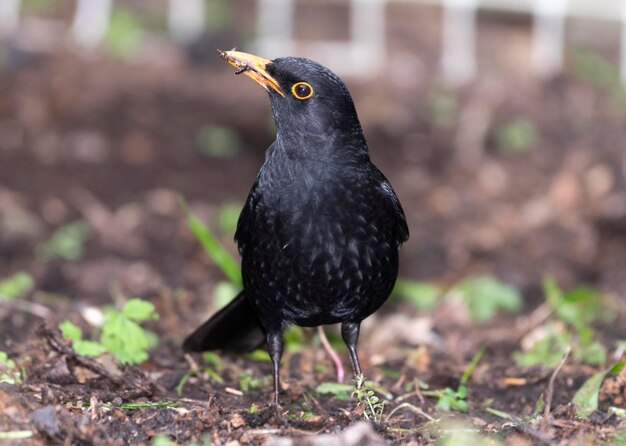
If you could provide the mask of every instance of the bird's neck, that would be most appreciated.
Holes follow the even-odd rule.
[[[323,134],[311,132],[286,130],[278,128],[274,148],[275,156],[296,162],[317,161],[331,162],[339,164],[369,160],[368,149],[361,127],[357,124],[353,129],[337,131],[330,129]]]

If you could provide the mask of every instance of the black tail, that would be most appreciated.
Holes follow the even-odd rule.
[[[265,341],[265,335],[247,299],[242,291],[235,299],[195,330],[183,343],[183,350],[198,352],[209,350],[222,350],[236,352],[249,352],[260,347]]]

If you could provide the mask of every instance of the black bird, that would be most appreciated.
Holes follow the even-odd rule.
[[[268,91],[277,130],[276,141],[267,149],[265,161],[250,192],[239,218],[235,237],[242,260],[243,290],[236,299],[206,322],[185,340],[184,349],[193,351],[218,349],[239,352],[253,350],[266,342],[273,366],[274,402],[278,403],[279,367],[283,349],[283,331],[291,324],[310,327],[341,322],[342,337],[347,345],[355,376],[361,373],[356,347],[361,322],[379,308],[387,299],[394,285],[398,271],[398,249],[409,236],[404,211],[390,183],[370,160],[367,146],[350,93],[340,78],[323,66],[305,58],[287,57],[268,60],[238,51],[226,51],[219,54],[244,74],[253,79]]]

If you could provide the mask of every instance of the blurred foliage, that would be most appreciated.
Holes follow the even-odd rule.
[[[159,319],[152,303],[136,298],[127,301],[120,310],[113,308],[105,308],[105,315],[99,341],[82,340],[82,330],[69,321],[63,321],[59,326],[64,338],[71,340],[73,347],[77,354],[88,356],[96,356],[108,351],[113,355],[123,364],[139,364],[148,359],[148,350],[156,346],[158,342],[156,335],[143,329],[140,324],[149,320]]]
[[[572,339],[572,335],[560,324],[552,322],[544,325],[544,335],[539,339],[534,342],[532,348],[525,352],[515,351],[512,356],[517,366],[522,367],[529,367],[537,364],[541,364],[548,368],[553,368],[559,363]]]
[[[7,353],[0,351],[0,383],[15,384],[22,384],[22,375],[20,371],[14,361],[8,357]]]
[[[220,281],[213,287],[213,304],[216,309],[220,309],[224,307],[234,299],[238,295],[242,288],[238,285],[228,281]]]
[[[113,11],[108,32],[105,41],[105,47],[113,54],[119,57],[126,57],[135,53],[139,46],[144,33],[142,24],[136,13],[127,9],[119,8],[115,8]]]
[[[466,424],[458,420],[450,419],[444,421],[434,433],[435,436],[440,436],[440,439],[437,443],[438,446],[498,446],[505,444],[494,436],[488,436],[483,434],[471,424]],[[519,442],[514,440],[510,445],[524,445],[524,439]]]
[[[604,307],[600,293],[595,289],[588,287],[577,287],[564,292],[553,278],[547,277],[542,285],[546,302],[553,311],[553,317],[543,325],[543,336],[536,340],[527,352],[514,352],[513,357],[517,365],[525,367],[536,364],[543,364],[549,367],[554,367],[563,355],[568,345],[573,344],[573,353],[576,360],[590,364],[603,364],[606,360],[606,348],[599,342],[594,339],[595,333],[590,324],[599,321],[608,321],[615,316],[612,312],[608,312]]]
[[[624,369],[625,363],[623,362],[619,362],[611,367],[594,375],[586,381],[576,393],[572,401],[576,409],[577,416],[582,417],[589,417],[598,407],[599,392],[603,381],[607,376],[617,376]]]
[[[516,312],[520,310],[522,306],[522,298],[520,293],[517,289],[490,276],[482,276],[480,277],[469,277],[461,281],[450,290],[449,294],[454,295],[459,295],[467,304],[471,316],[474,321],[483,323],[492,319],[500,309],[510,312]]]
[[[229,127],[225,126],[208,125],[201,128],[198,132],[196,139],[197,144],[200,151],[205,156],[217,158],[231,158],[235,156],[241,151],[242,145],[241,139],[236,131]]]
[[[206,26],[208,30],[213,32],[225,30],[229,28],[232,22],[233,11],[232,2],[229,0],[213,0],[209,2],[205,2],[206,16],[205,18],[206,22]]]
[[[218,210],[217,217],[217,223],[219,228],[221,232],[225,234],[234,235],[236,231],[239,216],[244,205],[240,203],[227,203],[220,206]]]
[[[336,398],[342,400],[348,400],[350,397],[350,393],[354,390],[354,386],[347,384],[331,382],[325,382],[318,385],[315,390],[317,394],[321,395],[324,394],[332,394]]]
[[[243,284],[239,264],[221,244],[215,235],[191,210],[184,200],[181,200],[180,204],[187,217],[187,223],[192,232],[208,254],[222,271],[232,284],[242,288]]]
[[[20,271],[9,277],[1,281],[0,282],[0,299],[4,299],[8,300],[21,298],[22,297],[33,289],[35,284],[31,275],[24,271]]]
[[[22,11],[25,13],[29,13],[46,12],[52,10],[55,5],[55,0],[22,0]]]
[[[240,373],[239,378],[239,387],[242,392],[248,392],[249,390],[253,390],[269,384],[271,378],[268,374],[262,377],[257,377],[249,371],[244,370]]]
[[[497,131],[496,138],[498,148],[504,152],[514,153],[525,152],[531,149],[537,144],[538,138],[538,134],[535,123],[527,118],[521,118],[510,121]]]
[[[406,300],[414,304],[419,309],[426,310],[433,309],[443,295],[441,288],[433,284],[427,282],[415,281],[403,278],[399,278],[396,282],[394,289],[392,293],[392,297],[398,297]]]
[[[580,47],[572,49],[569,53],[574,73],[587,82],[600,90],[615,96],[623,98],[626,97],[626,91],[621,81],[619,70],[617,66],[596,52],[583,48]]]
[[[451,128],[456,122],[459,111],[459,104],[456,95],[451,92],[438,89],[436,89],[429,92],[428,98],[431,118],[432,122],[436,127],[445,128]]]
[[[44,261],[50,261],[58,258],[70,261],[76,261],[82,258],[84,250],[84,245],[87,241],[90,235],[90,230],[87,224],[81,220],[62,226],[55,231],[49,241],[45,243],[38,248],[38,257]]]
[[[3,71],[5,68],[7,64],[7,52],[5,48],[1,47],[0,48],[0,71]]]
[[[285,331],[283,338],[285,350],[293,353],[297,352],[301,350],[305,340],[306,336],[303,328],[295,325],[290,325]]]

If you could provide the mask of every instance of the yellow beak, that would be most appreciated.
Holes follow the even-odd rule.
[[[267,90],[271,88],[284,97],[285,95],[277,81],[266,71],[266,67],[273,61],[243,52],[233,51],[224,51],[218,50],[219,55],[237,69],[236,74],[244,74],[252,79]]]

